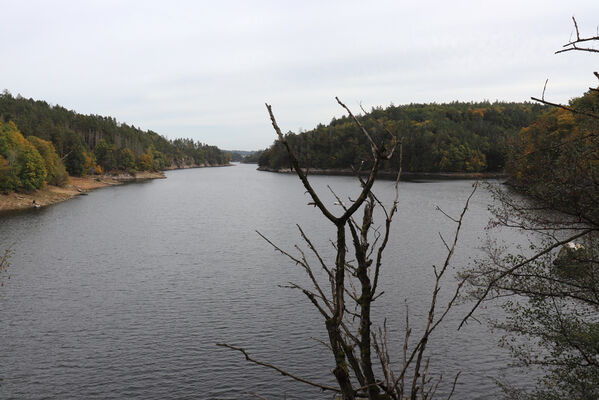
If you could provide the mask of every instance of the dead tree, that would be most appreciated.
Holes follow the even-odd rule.
[[[241,352],[248,361],[273,369],[286,376],[321,389],[338,393],[343,400],[362,399],[431,399],[440,381],[434,382],[427,376],[428,360],[425,353],[430,336],[452,307],[464,282],[460,282],[451,300],[442,306],[437,305],[441,279],[446,273],[456,246],[464,215],[476,187],[470,195],[460,216],[451,220],[457,225],[452,242],[443,241],[447,249],[447,256],[440,268],[434,267],[435,280],[428,313],[421,335],[412,346],[406,306],[406,327],[401,367],[400,371],[393,371],[389,350],[386,324],[377,330],[373,328],[372,305],[383,292],[378,292],[383,261],[383,253],[389,241],[391,224],[398,208],[401,167],[396,176],[394,198],[389,207],[371,191],[381,164],[397,153],[401,159],[402,147],[399,139],[380,124],[389,139],[377,144],[371,134],[343,103],[336,97],[338,104],[346,110],[361,134],[367,138],[371,152],[371,166],[365,179],[361,175],[361,171],[355,171],[361,186],[361,191],[357,198],[345,202],[329,187],[342,211],[338,217],[324,203],[308,180],[307,172],[301,167],[298,158],[278,125],[270,105],[266,105],[272,124],[280,142],[285,146],[292,166],[312,200],[310,204],[319,209],[323,216],[336,228],[336,239],[333,244],[336,255],[334,265],[328,265],[315,246],[298,224],[299,233],[329,282],[319,282],[304,250],[297,246],[298,256],[291,254],[258,232],[272,246],[305,270],[312,284],[310,288],[291,283],[288,287],[301,291],[313,305],[323,318],[328,336],[328,347],[334,358],[333,374],[337,383],[337,388],[304,379],[271,364],[254,359],[245,349],[227,344],[217,344]],[[385,219],[381,230],[374,222],[376,207],[381,209]],[[360,210],[362,215],[360,223],[356,218]],[[458,379],[456,374],[450,396]],[[382,377],[377,377],[377,371],[382,372]]]

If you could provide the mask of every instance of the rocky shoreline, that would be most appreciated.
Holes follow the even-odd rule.
[[[138,172],[133,175],[123,173],[115,175],[97,175],[82,177],[70,177],[68,183],[63,186],[59,186],[47,185],[40,189],[30,192],[15,192],[7,194],[0,194],[0,214],[7,212],[35,208],[47,206],[68,200],[77,196],[84,195],[93,190],[104,187],[119,185],[131,182],[138,182],[153,179],[163,179],[167,177],[161,172]]]
[[[474,173],[460,172],[402,172],[401,178],[406,181],[427,180],[466,180],[489,179],[503,179],[508,176],[503,173],[498,173],[478,172]],[[321,175],[344,176],[354,176],[354,172],[350,169],[307,169],[308,175]],[[395,179],[397,171],[382,170],[378,172],[377,177],[381,179]],[[264,167],[258,167],[258,171],[263,171],[281,173],[291,173],[293,172],[290,168],[282,169],[275,169]],[[362,171],[362,175],[367,175],[369,171]]]
[[[142,171],[131,174],[126,173],[95,175],[83,177],[69,177],[69,182],[63,186],[59,186],[47,185],[40,189],[30,192],[15,192],[7,194],[0,194],[0,215],[4,213],[34,208],[43,207],[66,201],[77,196],[84,195],[93,190],[104,187],[120,185],[127,183],[140,182],[153,179],[166,179],[163,171],[153,172]],[[234,166],[233,164],[221,165],[200,164],[188,166],[178,167],[174,165],[168,167],[164,170]]]

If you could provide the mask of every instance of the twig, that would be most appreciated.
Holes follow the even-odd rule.
[[[280,368],[268,363],[253,359],[247,352],[246,350],[240,347],[233,346],[226,343],[218,343],[215,345],[227,348],[241,352],[245,357],[247,361],[275,370],[283,375],[295,380],[312,386],[317,387],[323,390],[327,390],[339,393],[341,391],[337,388],[317,383],[311,381],[294,375]]]
[[[474,306],[464,318],[459,325],[458,330],[463,326],[485,299],[496,283],[508,275],[514,272],[520,268],[532,262],[556,248],[564,245],[570,242],[586,235],[592,232],[596,231],[596,229],[587,229],[566,239],[555,243],[544,250],[506,270],[490,281]]]
[[[531,97],[532,100],[548,105],[549,105],[569,111],[576,114],[584,115],[597,119],[599,119],[599,115],[592,113],[587,112],[582,110],[578,110],[571,107],[556,103],[554,103],[547,101],[543,99],[539,99],[535,97]]]
[[[454,393],[457,382],[459,377],[461,373],[461,371],[459,371],[456,375],[453,382],[452,389],[450,393],[447,398],[447,400],[450,400]]]

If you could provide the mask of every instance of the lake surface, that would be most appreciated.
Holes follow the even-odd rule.
[[[327,239],[334,238],[334,228],[315,210],[296,176],[255,171],[255,166],[241,165],[227,168],[209,168],[166,172],[168,179],[101,189],[62,204],[0,218],[0,249],[13,246],[12,268],[0,280],[0,399],[245,399],[250,391],[271,399],[331,399],[331,395],[295,382],[275,372],[246,362],[241,354],[215,346],[218,341],[243,346],[257,358],[280,366],[298,375],[325,383],[332,382],[330,371],[334,363],[325,348],[312,338],[327,339],[321,318],[301,293],[279,287],[291,281],[305,284],[304,272],[258,237],[256,229],[290,252],[301,240],[295,226],[297,222],[330,260],[333,253]],[[398,362],[403,338],[406,299],[415,333],[423,326],[433,282],[432,264],[442,265],[446,252],[437,232],[451,237],[452,223],[435,210],[435,205],[456,216],[472,188],[470,180],[400,184],[400,211],[395,221],[382,276],[384,294],[376,304],[377,321],[388,318],[389,337],[395,340],[391,357]],[[493,398],[499,391],[490,377],[517,377],[517,372],[508,368],[509,356],[497,346],[498,334],[490,332],[484,324],[472,323],[458,332],[456,328],[468,305],[457,308],[430,341],[431,370],[443,374],[445,383],[461,370],[455,399]],[[482,188],[474,195],[450,275],[479,255],[483,228],[488,223],[490,195]],[[343,199],[359,191],[353,178],[315,176],[311,179],[330,205],[334,203],[325,185],[329,184]],[[392,200],[392,182],[380,181],[374,188],[380,199]],[[449,275],[442,297],[446,299],[456,281]],[[487,308],[481,315],[498,313]]]

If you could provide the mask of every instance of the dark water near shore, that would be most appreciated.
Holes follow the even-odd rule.
[[[210,168],[166,172],[168,179],[99,190],[88,195],[44,209],[0,218],[0,249],[12,246],[14,253],[8,279],[3,276],[0,300],[0,399],[245,399],[250,391],[272,399],[331,399],[330,395],[294,382],[270,370],[247,363],[240,354],[215,346],[218,341],[243,346],[258,358],[278,365],[296,374],[327,383],[332,362],[327,350],[312,337],[324,338],[323,322],[301,293],[278,287],[290,281],[305,283],[303,272],[273,249],[254,232],[258,230],[289,251],[300,239],[294,224],[299,222],[313,241],[330,257],[328,241],[335,233],[312,206],[296,176],[255,171],[252,165],[240,165],[230,168]],[[470,180],[401,184],[400,212],[396,218],[382,279],[383,294],[374,313],[388,317],[389,337],[397,339],[393,349],[398,362],[405,316],[404,299],[408,302],[414,338],[424,321],[432,285],[432,264],[441,265],[446,254],[437,232],[451,237],[452,223],[435,210],[435,204],[457,216],[472,187]],[[455,398],[462,399],[492,398],[499,393],[491,378],[503,373],[514,378],[506,352],[497,347],[498,334],[490,333],[485,325],[471,324],[457,333],[457,325],[468,306],[462,306],[449,316],[446,324],[430,339],[431,370],[442,373],[446,382],[462,371]],[[456,271],[479,254],[480,238],[489,217],[487,206],[492,200],[486,190],[479,190],[473,199],[454,262]],[[323,194],[328,183],[344,198],[359,191],[353,178],[316,176],[312,180]],[[380,198],[391,199],[393,183],[381,180],[374,189]],[[455,283],[451,277],[443,287],[445,299]],[[498,311],[487,309],[482,312],[491,315]]]

